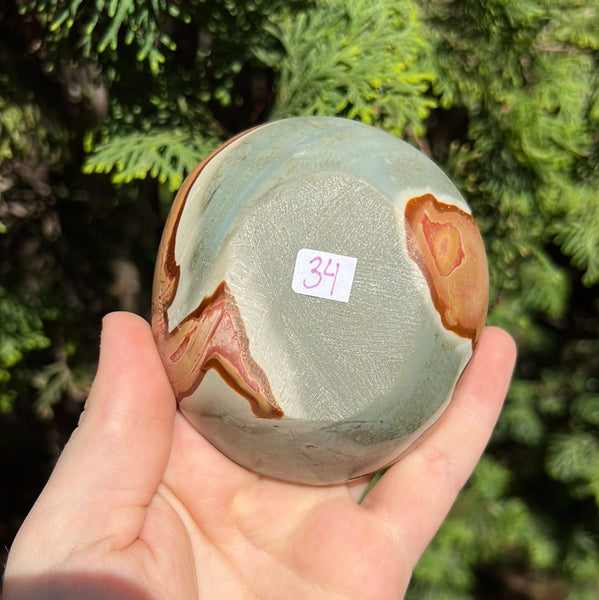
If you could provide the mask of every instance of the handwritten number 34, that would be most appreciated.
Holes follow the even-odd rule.
[[[340,262],[333,263],[331,257],[322,271],[323,260],[320,256],[316,256],[309,261],[309,265],[316,265],[309,272],[315,276],[309,283],[305,278],[303,281],[303,286],[307,289],[315,289],[325,282],[324,277],[333,278],[328,280],[331,285],[329,295],[333,296],[339,270],[340,266]]]

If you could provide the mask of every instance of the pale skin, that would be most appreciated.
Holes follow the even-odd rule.
[[[485,448],[507,392],[516,352],[512,339],[499,328],[485,328],[473,358],[455,392],[452,403],[432,432],[382,477],[360,506],[357,502],[368,482],[367,477],[343,486],[315,487],[279,482],[250,473],[222,456],[191,427],[178,411],[147,322],[131,314],[115,312],[104,319],[99,367],[82,419],[65,448],[52,475],[14,541],[5,571],[4,600],[90,598],[178,600],[398,599],[404,596],[414,566],[440,525]]]

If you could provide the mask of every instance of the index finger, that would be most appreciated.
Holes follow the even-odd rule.
[[[473,357],[459,382],[449,407],[428,436],[413,450],[387,471],[362,503],[365,508],[387,522],[393,534],[405,548],[407,560],[414,566],[446,516],[458,494],[475,467],[491,435],[507,393],[516,357],[515,343],[504,330],[488,326],[483,332]]]

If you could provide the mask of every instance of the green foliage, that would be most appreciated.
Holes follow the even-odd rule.
[[[548,474],[553,478],[569,485],[570,493],[576,498],[584,498],[589,495],[594,497],[595,502],[599,505],[599,439],[589,432],[574,432],[553,437],[548,450],[546,462]]]
[[[45,348],[50,344],[50,340],[44,335],[42,321],[36,313],[28,299],[9,296],[5,289],[0,286],[0,412],[6,412],[11,408],[16,392],[11,383],[11,370],[22,361],[26,353]]]
[[[136,179],[156,178],[160,183],[166,183],[171,191],[176,191],[182,183],[185,174],[190,172],[208,153],[218,145],[217,139],[208,140],[198,136],[192,136],[187,132],[179,130],[167,130],[119,135],[115,135],[110,141],[96,147],[94,153],[88,157],[83,167],[83,173],[111,173],[111,178],[114,184],[128,183]]]
[[[417,566],[408,598],[441,598],[445,597],[466,598],[472,597],[469,592],[475,585],[474,574],[476,566],[492,563],[499,569],[509,564],[514,557],[525,557],[527,568],[541,570],[551,568],[559,554],[559,547],[547,534],[546,527],[523,500],[509,495],[513,474],[503,465],[489,457],[483,457],[469,483],[453,508],[451,514]]]
[[[520,350],[519,367],[487,459],[483,461],[417,570],[413,590],[414,597],[442,597],[441,583],[449,581],[456,597],[470,598],[477,587],[471,576],[478,569],[529,571],[548,580],[557,578],[571,598],[595,597],[599,580],[597,557],[599,449],[595,398],[599,328],[597,293],[599,244],[597,122],[599,9],[584,2],[480,2],[472,0],[453,2],[431,0],[423,3],[437,66],[435,90],[445,111],[437,113],[449,128],[454,117],[467,125],[448,140],[431,132],[431,147],[470,200],[486,239],[491,273],[493,302],[489,321],[507,328],[516,337]],[[508,485],[490,501],[485,496],[492,484],[478,488],[481,472],[487,470],[489,459],[509,470]],[[461,562],[451,566],[441,543],[457,549]],[[462,540],[456,531],[466,530],[472,537]],[[480,508],[485,528],[476,528]],[[470,497],[474,500],[463,513],[460,509]]]
[[[426,49],[422,24],[417,16],[415,5],[410,1],[326,0],[298,15],[283,13],[269,29],[280,41],[283,49],[281,56],[271,57],[260,51],[257,55],[279,71],[277,103],[272,118],[303,115],[342,115],[373,125],[378,125],[402,137],[423,135],[425,128],[424,121],[437,102],[427,94],[436,75],[425,65]]]
[[[11,82],[6,75],[0,74],[0,165],[6,161],[15,160],[26,161],[33,165],[43,162],[51,164],[58,164],[63,158],[62,154],[65,150],[66,132],[52,123],[50,119],[44,116],[43,111],[39,104],[33,101],[26,101],[22,98],[16,99],[11,99]]]
[[[144,2],[133,0],[97,0],[93,3],[80,0],[73,0],[66,2],[59,0],[23,0],[20,6],[22,14],[36,13],[40,23],[47,32],[45,39],[49,43],[61,46],[61,42],[69,42],[84,58],[93,60],[108,49],[116,53],[120,43],[136,46],[136,60],[147,61],[152,71],[156,73],[165,59],[162,49],[174,50],[177,46],[163,28],[165,21],[169,18],[182,18],[180,6],[176,3],[168,0],[151,0]]]
[[[47,132],[40,127],[41,116],[39,106],[32,104],[13,104],[0,97],[0,161],[8,160],[17,157],[26,157],[33,150],[31,136],[36,135],[35,143],[36,149],[40,149],[45,155],[49,155],[52,150],[51,146],[47,141]]]
[[[222,140],[266,119],[300,115],[341,115],[378,126],[417,144],[445,169],[468,199],[486,240],[493,300],[488,322],[507,328],[518,341],[520,360],[511,391],[491,445],[442,528],[416,568],[409,598],[484,598],[490,586],[495,597],[517,597],[511,582],[519,577],[519,593],[537,600],[534,582],[543,581],[571,600],[596,597],[599,591],[599,201],[599,8],[586,0],[344,0],[94,0],[20,0],[0,6],[0,224],[3,261],[0,265],[0,406],[4,411],[29,406],[49,420],[83,398],[93,371],[101,315],[115,308],[129,308],[147,315],[154,260],[164,214],[184,176]],[[129,264],[129,278],[118,276],[117,264]]]
[[[581,8],[569,1],[547,8],[543,2],[531,1],[517,3],[427,2],[428,10],[441,26],[437,36],[440,73],[436,87],[443,106],[463,105],[469,112],[469,144],[457,146],[452,150],[459,154],[451,159],[463,178],[467,178],[474,206],[477,202],[500,212],[487,215],[491,226],[502,227],[506,235],[492,237],[503,245],[508,244],[513,247],[500,250],[504,263],[517,253],[532,266],[523,275],[556,268],[534,249],[550,243],[559,244],[564,253],[573,257],[575,266],[586,270],[584,281],[589,286],[599,281],[597,254],[599,247],[599,228],[588,227],[589,219],[597,212],[596,189],[598,166],[595,155],[597,140],[597,63],[591,47],[579,47],[582,37],[573,15]],[[586,19],[599,27],[599,8],[584,9]],[[501,287],[512,284],[520,285],[521,275],[513,271],[515,281],[498,282]],[[517,227],[516,222],[526,222],[533,230]],[[567,295],[567,288],[556,292],[563,297]],[[533,239],[531,233],[543,236],[542,240]],[[497,255],[499,249],[490,248]]]
[[[599,222],[599,204],[597,203],[596,188],[585,190],[578,190],[577,198],[572,198],[567,209],[566,218],[555,222],[549,230],[549,233],[554,234],[556,243],[560,245],[564,253],[572,257],[572,264],[580,269],[587,269],[582,278],[582,282],[587,285],[591,285],[599,281],[599,237],[594,227],[589,227],[590,224]]]

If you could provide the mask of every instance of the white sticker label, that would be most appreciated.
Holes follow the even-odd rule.
[[[297,255],[292,283],[292,288],[296,293],[344,302],[348,302],[350,295],[357,262],[357,258],[308,249],[300,249]]]

